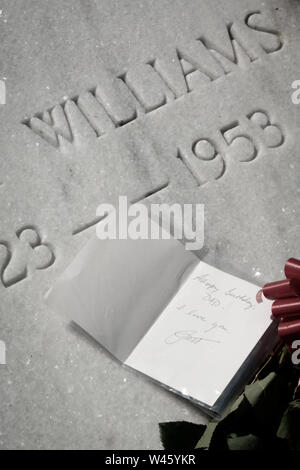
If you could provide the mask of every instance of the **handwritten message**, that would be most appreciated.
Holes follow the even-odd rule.
[[[239,370],[245,360],[271,324],[269,303],[256,304],[257,286],[230,275],[200,261],[172,300],[126,360],[126,364],[148,375],[173,389],[190,396],[197,401],[213,405]]]

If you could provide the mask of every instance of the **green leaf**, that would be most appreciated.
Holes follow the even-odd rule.
[[[228,445],[227,440],[228,436],[234,433],[238,436],[242,436],[250,434],[255,434],[256,427],[255,426],[255,422],[253,418],[253,410],[251,406],[244,396],[243,394],[235,403],[231,409],[223,419],[218,424],[212,437],[209,450],[215,451],[220,450],[228,450]]]
[[[189,422],[182,421],[180,422],[173,422],[161,423],[159,424],[160,432],[160,436],[164,449],[169,450],[194,449],[196,444],[199,440],[206,429],[205,425],[191,423]]]
[[[275,434],[279,424],[282,414],[286,408],[289,397],[289,388],[287,383],[284,379],[272,372],[262,380],[259,380],[252,384],[245,387],[244,395],[253,409],[253,415],[257,425],[257,431],[255,434],[261,435],[268,434]]]
[[[259,380],[251,384],[246,386],[244,394],[247,399],[253,408],[258,406],[265,397],[267,399],[268,389],[273,382],[276,378],[276,373],[272,372],[266,376],[263,380]]]
[[[289,449],[285,440],[280,439],[275,436],[269,435],[265,437],[258,436],[253,434],[243,435],[245,436],[238,436],[234,434],[228,436],[227,442],[228,450],[245,450],[249,451],[253,450],[258,451],[268,451],[273,452],[275,448],[277,451],[285,451]]]
[[[210,446],[212,437],[215,431],[215,430],[219,423],[216,421],[210,421],[206,428],[205,432],[204,433],[199,441],[195,447],[197,449],[208,450]]]
[[[291,366],[291,354],[287,346],[284,346],[282,350],[281,351],[278,362],[279,367],[284,368],[290,368]]]
[[[240,436],[232,435],[228,437],[227,441],[228,449],[231,450],[262,450],[263,448],[263,443],[261,439],[259,437],[252,434],[251,434],[244,436]]]
[[[292,401],[289,405],[282,418],[277,434],[278,437],[289,440],[295,449],[300,450],[300,399]]]
[[[227,440],[227,436],[234,432],[241,434],[251,433],[253,429],[252,408],[242,394],[229,410],[223,419],[219,421],[213,420],[209,423],[204,434],[197,444],[196,448],[206,450],[228,450]]]

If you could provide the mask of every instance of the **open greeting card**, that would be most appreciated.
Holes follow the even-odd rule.
[[[100,343],[113,355],[124,364],[143,373],[169,389],[197,403],[211,413],[219,414],[250,377],[272,349],[276,341],[275,329],[270,316],[270,304],[268,300],[260,304],[256,302],[257,286],[221,271],[201,261],[178,241],[172,238],[168,240],[101,240],[94,236],[79,254],[47,295],[47,302],[55,309],[66,315]]]

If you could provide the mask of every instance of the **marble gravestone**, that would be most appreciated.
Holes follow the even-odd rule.
[[[205,262],[259,284],[281,277],[283,264],[288,257],[300,257],[299,231],[300,159],[300,106],[292,103],[292,83],[300,77],[300,3],[295,0],[111,0],[67,1],[2,0],[0,14],[0,78],[6,89],[6,104],[0,104],[0,212],[1,216],[0,233],[0,341],[6,348],[6,365],[0,365],[0,448],[51,449],[135,449],[160,448],[158,422],[174,420],[205,422],[206,418],[194,407],[117,363],[97,345],[44,306],[44,294],[92,234],[96,221],[96,208],[102,202],[115,202],[119,195],[126,195],[133,201],[180,203],[197,202],[205,204],[205,246],[199,254]]]

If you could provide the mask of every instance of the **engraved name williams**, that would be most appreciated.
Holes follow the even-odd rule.
[[[147,63],[137,65],[117,76],[111,76],[108,71],[102,70],[99,76],[99,83],[94,88],[43,111],[24,119],[23,123],[48,143],[57,148],[74,143],[74,130],[83,139],[87,138],[85,131],[89,129],[88,136],[98,138],[133,121],[143,114],[151,112],[174,101],[185,94],[192,92],[223,76],[248,67],[258,59],[264,60],[267,54],[275,53],[282,48],[283,42],[280,34],[270,23],[270,18],[268,12],[256,11],[246,15],[239,21],[235,21],[224,26],[226,37],[218,46],[215,39],[201,36],[193,41],[175,47],[172,55],[155,58]]]

